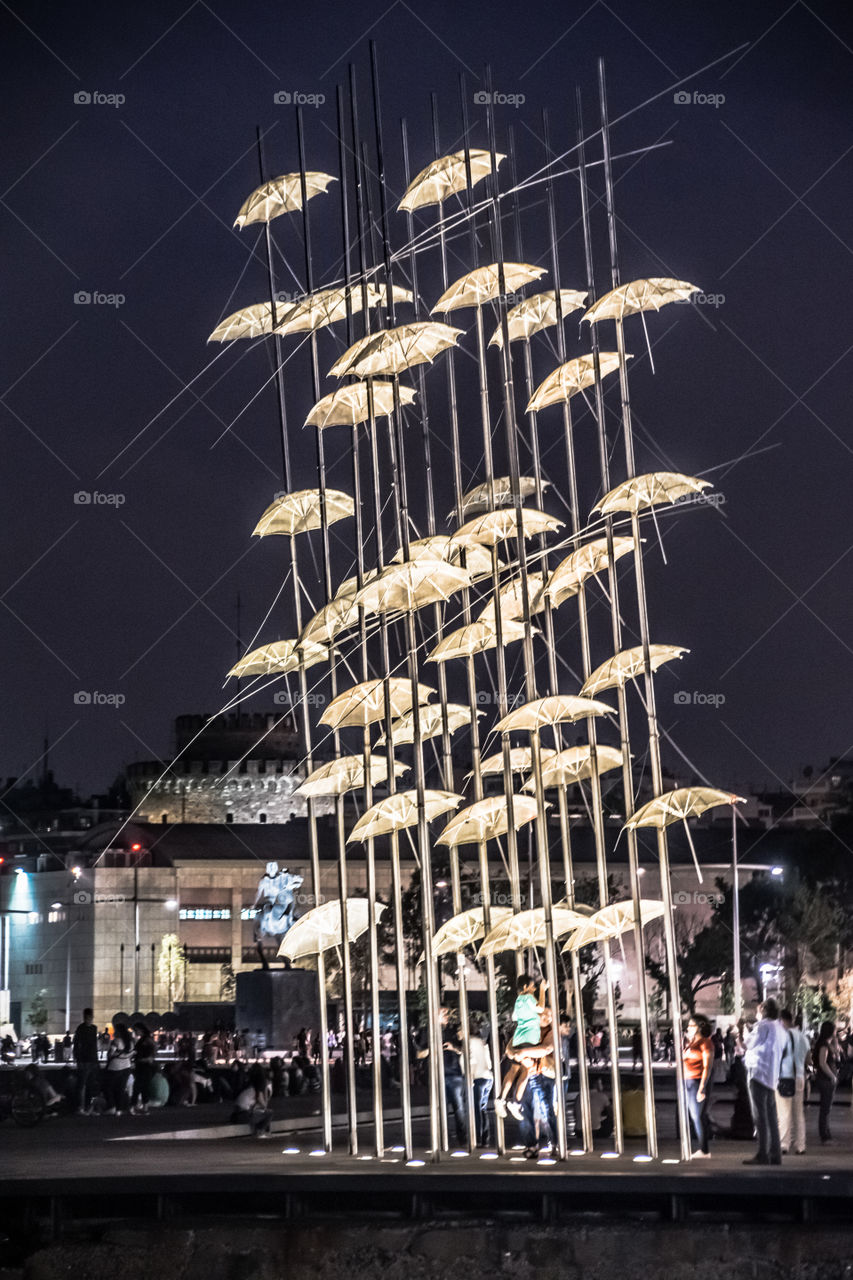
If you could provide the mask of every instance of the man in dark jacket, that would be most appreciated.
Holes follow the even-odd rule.
[[[73,1055],[77,1070],[78,1086],[78,1114],[89,1115],[89,1104],[99,1077],[98,1042],[98,1033],[94,1021],[92,1008],[85,1008],[83,1012],[83,1020],[76,1029],[73,1039]]]

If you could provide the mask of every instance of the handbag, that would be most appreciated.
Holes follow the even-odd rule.
[[[780,1076],[778,1083],[777,1090],[780,1097],[787,1098],[792,1098],[795,1096],[796,1088],[795,1076]],[[782,1058],[783,1062],[786,1055],[790,1052],[793,1060],[793,1035],[789,1030],[788,1037],[788,1044]]]

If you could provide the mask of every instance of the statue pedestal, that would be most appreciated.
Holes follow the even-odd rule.
[[[319,1025],[319,1014],[317,976],[315,972],[295,970],[258,970],[236,974],[236,995],[235,1026],[238,1031],[248,1030],[251,1044],[258,1031],[264,1036],[267,1049],[290,1053],[293,1049],[297,1033],[304,1027],[316,1033]]]

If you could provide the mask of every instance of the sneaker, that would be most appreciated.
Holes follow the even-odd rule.
[[[711,1158],[710,1152],[697,1151],[691,1154],[691,1159],[707,1159]]]
[[[794,1154],[798,1155],[802,1155],[806,1154],[806,1149],[804,1148],[802,1149],[795,1149]]]
[[[506,1118],[507,1112],[507,1105],[503,1098],[497,1097],[495,1100],[494,1105],[496,1114],[502,1118]]]
[[[519,1121],[523,1121],[523,1112],[521,1106],[516,1102],[511,1101],[506,1104],[507,1111]]]

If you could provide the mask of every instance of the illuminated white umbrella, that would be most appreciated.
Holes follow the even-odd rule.
[[[500,509],[477,516],[463,524],[451,537],[454,542],[466,542],[471,540],[490,546],[517,536],[518,526],[515,509]],[[523,537],[529,538],[545,532],[554,532],[564,527],[564,522],[532,508],[526,508],[521,511],[521,521]]]
[[[671,504],[687,495],[700,493],[703,489],[711,487],[710,482],[678,473],[659,472],[645,474],[626,481],[610,491],[593,509],[604,515],[622,511],[634,513],[646,508],[667,503]]]
[[[500,613],[503,621],[515,621],[524,617],[522,581],[520,575],[501,585],[499,589]],[[533,614],[543,611],[546,605],[545,584],[545,575],[541,573],[527,573],[527,588],[529,612]],[[496,605],[493,597],[478,616],[478,620],[491,625],[495,624]]]
[[[494,502],[495,507],[511,506],[513,501],[513,486],[511,476],[495,477],[492,483],[481,483],[464,494],[461,501],[462,513],[470,516],[482,511],[488,511]],[[517,489],[523,501],[534,494],[537,487],[534,477],[520,476],[517,482]],[[540,485],[543,490],[549,486],[551,482],[542,480]]]
[[[328,761],[314,769],[296,790],[295,795],[318,797],[339,795],[365,786],[366,776],[363,755],[349,755]],[[384,756],[372,756],[370,760],[370,782],[373,786],[386,782],[388,776],[387,761]],[[409,771],[409,766],[401,762],[394,761],[394,775],[396,779]]]
[[[484,908],[476,907],[462,912],[454,916],[439,928],[433,936],[433,954],[438,957],[459,952],[485,937]],[[510,907],[492,907],[489,915],[493,927],[513,914]]]
[[[687,787],[673,790],[655,798],[639,808],[625,823],[624,829],[630,830],[642,827],[661,829],[681,819],[686,832],[699,882],[704,882],[687,821],[688,818],[698,816],[710,808],[726,804],[746,803],[743,797],[708,787]]]
[[[532,767],[532,749],[528,747],[515,747],[510,750],[510,768],[512,772],[528,772]],[[504,763],[503,751],[499,751],[489,756],[481,762],[481,773],[483,776],[503,773]],[[544,772],[544,761],[556,755],[555,750],[542,748],[540,752]]]
[[[384,682],[381,678],[360,683],[344,691],[331,701],[319,721],[335,729],[357,726],[364,727],[382,720],[385,714]],[[403,715],[412,708],[412,682],[404,678],[392,678],[388,681],[392,714],[396,716]],[[418,702],[424,702],[435,693],[434,689],[418,683],[417,690]]]
[[[226,317],[214,330],[207,339],[208,342],[226,342],[242,339],[252,339],[273,333],[272,310],[270,302],[261,302],[244,307]],[[276,303],[276,319],[278,326],[294,308],[295,304],[280,304]]]
[[[357,822],[347,839],[347,843],[362,842],[417,825],[419,818],[418,791],[415,789],[396,793],[381,800],[369,808]],[[435,790],[425,790],[423,794],[426,820],[430,821],[458,807],[464,797],[451,792]]]
[[[593,770],[591,745],[567,748],[559,751],[542,752],[541,778],[544,787],[568,786],[591,777],[595,771],[599,775],[622,766],[622,754],[621,750],[601,745],[596,746],[596,769]],[[535,780],[531,779],[523,786],[525,791],[535,791]]]
[[[492,558],[488,550],[476,541],[469,541],[465,543],[453,541],[449,535],[433,535],[410,542],[408,559],[412,561],[423,559],[442,560],[452,564],[460,564],[464,558],[464,566],[473,581],[492,572]],[[402,548],[397,550],[392,558],[393,563],[403,562],[404,552]]]
[[[241,207],[234,224],[241,229],[247,225],[259,222],[267,222],[286,212],[302,210],[302,184],[300,172],[280,176],[264,183],[253,191]],[[308,199],[327,190],[328,184],[338,180],[331,175],[316,171],[305,171],[306,194]]]
[[[582,319],[591,323],[606,319],[618,319],[644,311],[659,311],[664,304],[687,301],[692,293],[699,292],[699,287],[686,282],[670,278],[645,278],[622,284],[600,298],[591,306]]]
[[[350,375],[360,378],[395,375],[421,363],[431,363],[439,353],[455,345],[464,331],[436,322],[414,322],[368,335],[351,346],[330,370],[330,376],[340,377]]]
[[[359,608],[356,602],[356,596],[359,591],[357,577],[344,580],[332,600],[312,617],[304,628],[300,639],[303,643],[309,640],[328,643],[337,635],[357,623],[359,616]],[[366,577],[374,576],[377,571],[373,570]]]
[[[507,796],[494,796],[476,802],[455,815],[437,838],[436,843],[440,845],[456,846],[468,843],[482,843],[507,834],[509,827]],[[538,807],[535,800],[525,796],[513,795],[513,827],[517,830],[522,826],[531,822],[537,817]]]
[[[622,686],[630,679],[634,679],[644,673],[644,651],[641,645],[623,651],[608,660],[591,673],[580,690],[581,696],[592,696],[606,689]],[[682,657],[689,650],[683,647],[659,644],[649,644],[649,665],[653,672],[665,663]]]
[[[547,940],[545,911],[540,907],[519,912],[506,918],[493,927],[484,940],[479,952],[481,958],[507,951],[516,951],[545,945]],[[552,928],[552,937],[556,940],[583,926],[588,918],[582,913],[555,905],[551,910]]]
[[[322,522],[322,504],[319,490],[309,489],[281,495],[267,508],[253,531],[254,535],[261,537],[273,535],[293,535],[321,528]],[[328,525],[354,515],[355,509],[353,499],[345,493],[328,488],[325,492],[325,518]]]
[[[478,620],[448,633],[427,656],[426,661],[437,663],[460,657],[467,657],[496,648],[497,644],[497,633],[494,621]],[[524,625],[507,619],[502,625],[501,641],[503,646],[523,639],[525,634]]]
[[[284,335],[299,332],[311,332],[346,319],[348,296],[351,314],[361,313],[363,302],[363,292],[361,286],[351,286],[349,290],[345,288],[327,289],[307,295],[298,301],[278,326],[277,331]],[[368,284],[367,289],[367,307],[387,306],[387,289]],[[411,303],[413,298],[412,292],[393,285],[392,296],[395,303]]]
[[[508,311],[507,318],[509,341],[528,340],[533,334],[557,324],[556,292],[552,290],[529,296]],[[582,308],[586,301],[588,294],[574,290],[560,289],[561,310],[563,317]],[[498,326],[488,343],[502,348],[503,340],[502,327]]]
[[[371,613],[415,610],[429,604],[444,601],[471,584],[471,575],[467,570],[441,559],[424,557],[420,559],[390,564],[360,590],[355,597],[356,604]]]
[[[362,383],[354,383],[341,388],[318,401],[305,420],[305,425],[323,428],[336,425],[356,425],[368,420],[370,413],[370,397],[368,385]],[[394,385],[390,382],[375,379],[372,383],[373,411],[375,417],[390,416],[394,410]],[[414,402],[417,393],[412,389],[399,385],[400,405],[407,406]]]
[[[564,952],[576,951],[587,945],[621,937],[623,933],[634,927],[636,916],[632,899],[609,904],[592,915],[578,929],[563,948]],[[647,899],[640,902],[640,919],[643,927],[650,922],[663,916],[665,912],[664,904],[660,901]]]
[[[468,189],[468,164],[470,167],[471,185],[476,185],[492,171],[490,151],[471,148],[468,152],[468,162],[466,166],[466,151],[459,151],[435,160],[421,170],[409,185],[398,207],[402,211],[412,211],[418,208],[441,202],[451,195]],[[495,157],[497,166],[506,157],[498,152]]]
[[[314,956],[331,948],[343,945],[341,901],[336,899],[313,908],[297,919],[285,936],[279,948],[278,955],[293,961]],[[348,898],[346,904],[346,925],[348,942],[352,942],[366,932],[369,926],[369,904],[367,898]],[[377,902],[375,908],[377,921],[385,910],[385,905]]]
[[[301,662],[308,668],[329,658],[328,648],[324,644],[313,642],[302,643],[298,640],[284,640],[265,645],[246,654],[228,673],[228,677],[239,678],[260,675],[285,674],[298,670]]]
[[[550,405],[564,402],[595,383],[595,372],[594,357],[590,354],[573,359],[559,366],[539,385],[527,405],[526,412],[536,412]],[[601,352],[599,356],[600,377],[605,377],[619,368],[619,357],[617,352]]]
[[[559,606],[564,600],[577,593],[581,584],[589,577],[597,575],[609,568],[610,560],[606,538],[600,538],[580,546],[561,562],[552,572],[544,591],[551,597],[552,605]],[[613,562],[634,550],[634,538],[613,536]]]
[[[471,711],[467,705],[452,703],[421,705],[419,712],[419,727],[421,740],[425,741],[443,734],[445,715],[450,735],[471,723]],[[411,709],[393,721],[391,728],[392,739],[397,746],[414,743],[414,718]],[[387,739],[384,733],[377,740],[376,746],[383,745]],[[477,712],[481,717],[485,712]]]
[[[602,702],[572,695],[553,695],[528,702],[516,708],[498,722],[492,732],[533,731],[563,723],[571,723],[584,718],[613,714],[613,708]]]
[[[467,307],[480,306],[504,294],[513,293],[545,274],[545,269],[523,263],[505,262],[503,266],[504,286],[501,291],[499,265],[495,263],[480,267],[466,274],[449,286],[431,310],[431,314],[444,313]]]

